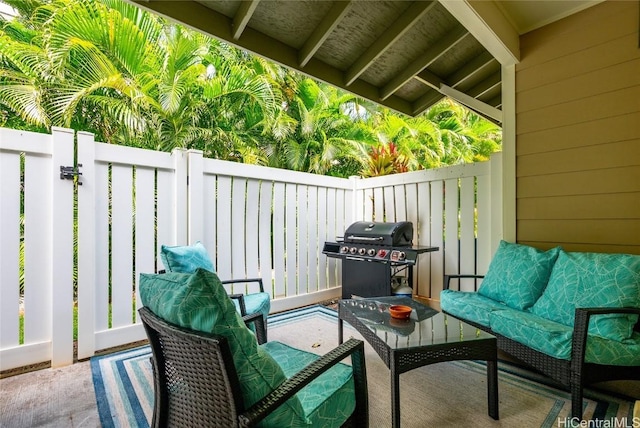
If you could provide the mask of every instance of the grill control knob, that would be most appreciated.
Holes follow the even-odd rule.
[[[361,255],[365,255],[366,251],[366,249],[365,248],[361,248],[358,250],[358,254]]]
[[[345,254],[349,252],[349,247],[345,246],[342,246],[340,249],[340,253],[341,253]]]
[[[351,254],[356,254],[357,252],[357,248],[355,247],[351,247],[350,250],[349,250]]]
[[[383,249],[379,249],[381,250],[378,250],[377,256],[381,258],[384,258],[387,254],[387,250]]]
[[[398,256],[398,260],[402,260],[401,261],[406,259],[406,255],[405,252],[399,252]]]
[[[367,254],[372,257],[375,256],[376,252],[376,250],[372,248],[367,251]]]

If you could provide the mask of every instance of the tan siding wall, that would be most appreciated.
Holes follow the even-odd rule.
[[[516,68],[517,142],[516,149],[517,241],[542,248],[560,245],[571,251],[588,251],[640,253],[640,1],[606,1],[582,12],[527,34],[521,37],[521,62]]]

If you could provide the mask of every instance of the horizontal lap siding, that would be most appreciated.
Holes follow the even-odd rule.
[[[607,1],[521,37],[521,61],[516,70],[517,110],[517,241],[543,248],[561,245],[567,250],[640,253],[640,91],[639,2]]]

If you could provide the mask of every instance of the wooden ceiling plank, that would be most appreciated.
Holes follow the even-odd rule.
[[[501,86],[501,73],[502,72],[498,71],[485,79],[466,91],[464,92],[471,96],[477,98],[481,97],[485,93],[497,87]]]
[[[401,37],[432,8],[438,3],[435,1],[416,1],[386,29],[384,33],[354,62],[345,74],[345,85],[350,85],[372,64],[390,47]]]
[[[300,50],[299,57],[299,63],[300,67],[304,67],[329,36],[347,12],[351,1],[336,1],[329,11],[307,40],[304,45]]]
[[[242,0],[239,8],[233,19],[232,28],[232,36],[234,40],[238,40],[243,32],[256,9],[260,1],[261,0]]]
[[[390,81],[381,89],[380,94],[381,99],[384,100],[390,96],[396,91],[430,64],[454,46],[458,42],[464,38],[468,33],[464,27],[460,26],[451,31],[420,56],[412,63],[408,66],[396,77]]]
[[[483,72],[485,68],[494,65],[499,69],[498,61],[487,51],[484,52],[460,68],[454,73],[445,79],[448,85],[455,88],[479,73]]]

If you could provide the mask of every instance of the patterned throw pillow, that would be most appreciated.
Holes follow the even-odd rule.
[[[574,326],[575,308],[604,307],[640,307],[640,256],[635,255],[567,252],[561,251],[553,270],[546,291],[531,309],[532,313],[569,326]],[[631,337],[634,324],[637,320],[637,315],[592,315],[588,333],[615,340],[621,341]]]
[[[478,291],[482,295],[502,303],[514,309],[525,310],[531,307],[542,294],[546,286],[554,264],[557,258],[560,248],[556,247],[547,251],[542,251],[529,246],[501,241],[494,257],[491,262],[487,273]]]
[[[169,322],[189,329],[217,334],[227,338],[240,382],[240,388],[247,408],[265,396],[286,379],[284,372],[271,356],[258,344],[255,337],[243,322],[215,273],[199,268],[194,274],[176,273],[159,274],[140,274],[140,292],[143,305],[160,317]],[[266,418],[261,426],[304,426],[304,413],[302,407],[297,397],[293,397]]]
[[[202,268],[212,272],[216,271],[215,270],[207,251],[202,242],[198,241],[189,246],[171,246],[161,245],[161,260],[167,272],[194,273],[198,268]]]

